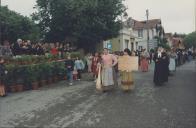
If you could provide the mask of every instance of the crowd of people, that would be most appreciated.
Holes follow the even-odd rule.
[[[108,49],[104,49],[103,53],[99,55],[97,52],[94,57],[90,54],[86,57],[87,59],[87,66],[90,67],[94,67],[92,68],[88,68],[89,72],[93,71],[94,77],[99,79],[98,83],[102,85],[102,90],[109,90],[111,89],[111,85],[117,84],[116,80],[119,79],[114,77],[118,76],[116,74],[118,70],[119,72],[121,77],[121,83],[123,90],[132,90],[133,88],[133,78],[132,71],[119,71],[118,69],[118,58],[121,56],[125,57],[125,58],[129,56],[136,56],[139,58],[138,65],[140,71],[144,72],[148,72],[149,70],[149,66],[153,61],[154,63],[154,74],[153,81],[156,86],[164,85],[165,82],[168,82],[168,77],[174,75],[177,66],[179,66],[187,62],[189,62],[193,59],[195,59],[195,53],[192,49],[184,50],[177,50],[175,49],[167,50],[161,47],[157,47],[159,48],[154,52],[147,52],[145,48],[144,50],[143,48],[141,52],[135,51],[137,52],[132,52],[128,49],[126,49],[122,52],[109,53]],[[99,70],[99,65],[101,65],[101,70]],[[100,77],[98,77],[99,71],[100,73]],[[123,63],[127,63],[126,61]],[[124,59],[127,60],[129,59]]]
[[[65,44],[59,43],[60,42],[52,43],[31,43],[31,41],[29,40],[23,41],[22,39],[18,39],[16,42],[10,45],[10,43],[6,41],[5,41],[3,46],[0,46],[0,56],[3,55],[11,56],[24,55],[46,55],[44,54],[49,53],[53,55],[61,55],[66,52],[71,52],[76,50],[76,48],[72,47],[69,43]]]
[[[176,72],[176,67],[181,65],[188,61],[188,62],[195,58],[195,53],[192,49],[184,50],[178,50],[172,49],[168,51],[161,47],[159,47],[155,52],[151,51],[151,52],[146,51],[146,49],[142,49],[141,51],[134,51],[132,52],[128,49],[126,49],[122,52],[118,52],[110,53],[109,49],[104,48],[102,53],[97,52],[93,55],[94,54],[87,54],[83,59],[78,57],[72,59],[70,55],[65,61],[65,66],[67,70],[66,75],[70,85],[72,85],[74,80],[81,80],[82,78],[81,74],[85,69],[89,73],[93,73],[94,80],[96,83],[96,88],[104,92],[111,90],[115,86],[113,85],[118,85],[118,76],[120,76],[121,86],[124,91],[129,91],[134,89],[134,83],[133,74],[128,65],[124,66],[125,70],[119,70],[118,65],[119,57],[123,57],[125,61],[123,62],[128,64],[131,59],[130,57],[133,56],[138,58],[138,70],[145,72],[149,72],[149,66],[153,61],[155,65],[153,81],[155,85],[159,86],[165,84],[163,83],[168,82],[168,77]],[[40,44],[42,43],[33,44],[29,41],[23,41],[20,39],[18,39],[17,42],[10,46],[7,43],[5,46],[10,48],[12,55],[43,55],[46,53],[50,53],[54,55],[60,54],[66,52],[70,52],[74,50],[69,44],[64,45],[59,43],[54,43],[46,44],[48,43]],[[4,61],[2,57],[0,59],[0,73],[1,77],[6,74],[5,70]],[[2,88],[0,88],[0,94],[3,93]],[[121,75],[116,75],[119,73]]]

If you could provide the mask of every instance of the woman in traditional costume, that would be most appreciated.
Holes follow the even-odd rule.
[[[92,72],[91,68],[92,70],[92,59],[93,57],[91,53],[89,55],[88,53],[87,60],[88,72],[91,73]]]
[[[145,50],[147,49],[143,49],[142,54],[141,52],[141,57],[140,68],[142,72],[147,72],[148,70],[148,66],[149,62],[148,61],[149,55],[147,51]]]
[[[110,54],[109,53],[108,49],[106,47],[103,52],[103,54],[101,58],[102,58],[102,64],[101,68],[102,66],[101,74],[102,90],[103,91],[107,91],[111,89],[114,85],[115,83],[114,78],[115,80],[114,76],[114,72],[113,74],[114,70],[113,68],[117,63],[117,59],[114,55]]]
[[[170,61],[169,59],[170,64],[169,62],[169,68],[170,74],[174,73],[176,70],[176,61],[175,60],[177,59],[177,55],[173,49],[172,49],[170,54],[169,55]]]
[[[134,89],[133,75],[132,72],[129,67],[131,62],[128,62],[132,59],[130,59],[131,53],[129,49],[125,49],[124,51],[124,55],[120,58],[123,60],[123,69],[118,69],[120,70],[121,82],[121,86],[124,91],[129,91]]]
[[[99,53],[95,53],[95,55],[92,59],[92,65],[91,69],[92,69],[93,76],[95,79],[96,80],[98,76],[98,63],[99,63],[101,59],[100,58]]]

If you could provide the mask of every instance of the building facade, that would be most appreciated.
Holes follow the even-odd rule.
[[[158,44],[158,40],[154,37],[158,37],[163,38],[164,32],[164,28],[162,27],[161,20],[159,19],[153,19],[151,20],[145,21],[141,21],[133,20],[134,23],[133,28],[133,32],[136,36],[137,34],[136,42],[138,42],[138,48],[139,50],[143,49],[147,49],[149,51],[151,49],[152,49],[156,48]]]
[[[135,38],[132,34],[131,28],[130,30],[129,28],[124,26],[119,32],[119,33],[118,37],[108,40],[104,41],[103,43],[103,47],[106,48],[110,49],[112,51],[122,51],[126,48],[128,48],[132,50],[135,50],[134,44]]]
[[[146,49],[148,50],[156,48],[158,44],[158,40],[154,37],[158,37],[163,38],[164,33],[164,29],[162,26],[161,21],[160,19],[156,19],[145,21],[137,21],[131,18],[128,18],[128,20],[124,22],[122,28],[119,32],[119,33],[118,37],[114,38],[109,40],[103,41],[103,47],[106,48],[107,48],[114,52],[115,51],[122,51],[126,48],[128,48],[133,51],[139,50],[140,52],[142,49]]]

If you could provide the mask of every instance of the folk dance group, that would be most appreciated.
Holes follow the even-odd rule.
[[[109,54],[109,53],[108,49],[105,48],[101,57],[100,61],[102,62],[98,63],[98,76],[96,84],[97,91],[98,90],[105,92],[110,90],[115,87],[114,86],[114,85],[118,85],[117,77],[117,73],[115,72],[114,67],[115,66],[118,64],[119,64],[119,57],[116,56],[112,54]],[[121,60],[124,60],[124,67],[118,71],[120,71],[121,82],[121,86],[124,91],[129,91],[134,89],[133,79],[132,70],[130,70],[129,66],[128,66],[131,54],[130,50],[129,49],[125,49],[124,51],[124,55],[121,58]],[[119,66],[118,67],[119,69]]]
[[[133,71],[136,71],[139,66],[138,59],[132,59],[135,58],[139,58],[133,55],[135,54],[133,53],[128,49],[125,49],[124,52],[123,56],[116,56],[112,54],[109,54],[109,50],[105,48],[103,53],[101,56],[97,65],[96,73],[97,75],[96,89],[105,92],[110,90],[115,87],[114,86],[114,85],[118,85],[118,81],[117,74],[114,69],[115,66],[118,65],[118,70],[120,74],[120,81],[121,79],[120,85],[122,90],[128,92],[126,91],[131,91],[135,88],[134,87]],[[153,59],[155,64],[153,81],[155,85],[159,86],[166,82],[168,82],[168,77],[170,72],[175,71],[175,62],[176,56],[174,51],[173,51],[168,55],[164,49],[165,48],[159,47],[157,51],[158,52],[155,52],[152,59]],[[146,72],[149,70],[148,67],[148,61],[147,57],[149,56],[148,53],[143,50],[140,57],[140,67],[141,71]]]

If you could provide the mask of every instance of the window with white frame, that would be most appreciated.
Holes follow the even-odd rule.
[[[143,48],[142,46],[139,46],[139,47],[140,52]]]
[[[139,29],[141,30],[138,30],[138,37],[143,37],[143,29]]]
[[[131,42],[131,51],[134,51],[134,44],[135,43]]]
[[[126,40],[125,38],[125,48],[129,48],[129,40]]]
[[[152,29],[152,39],[154,36],[154,29]]]
[[[136,42],[136,50],[138,50],[138,42]]]

